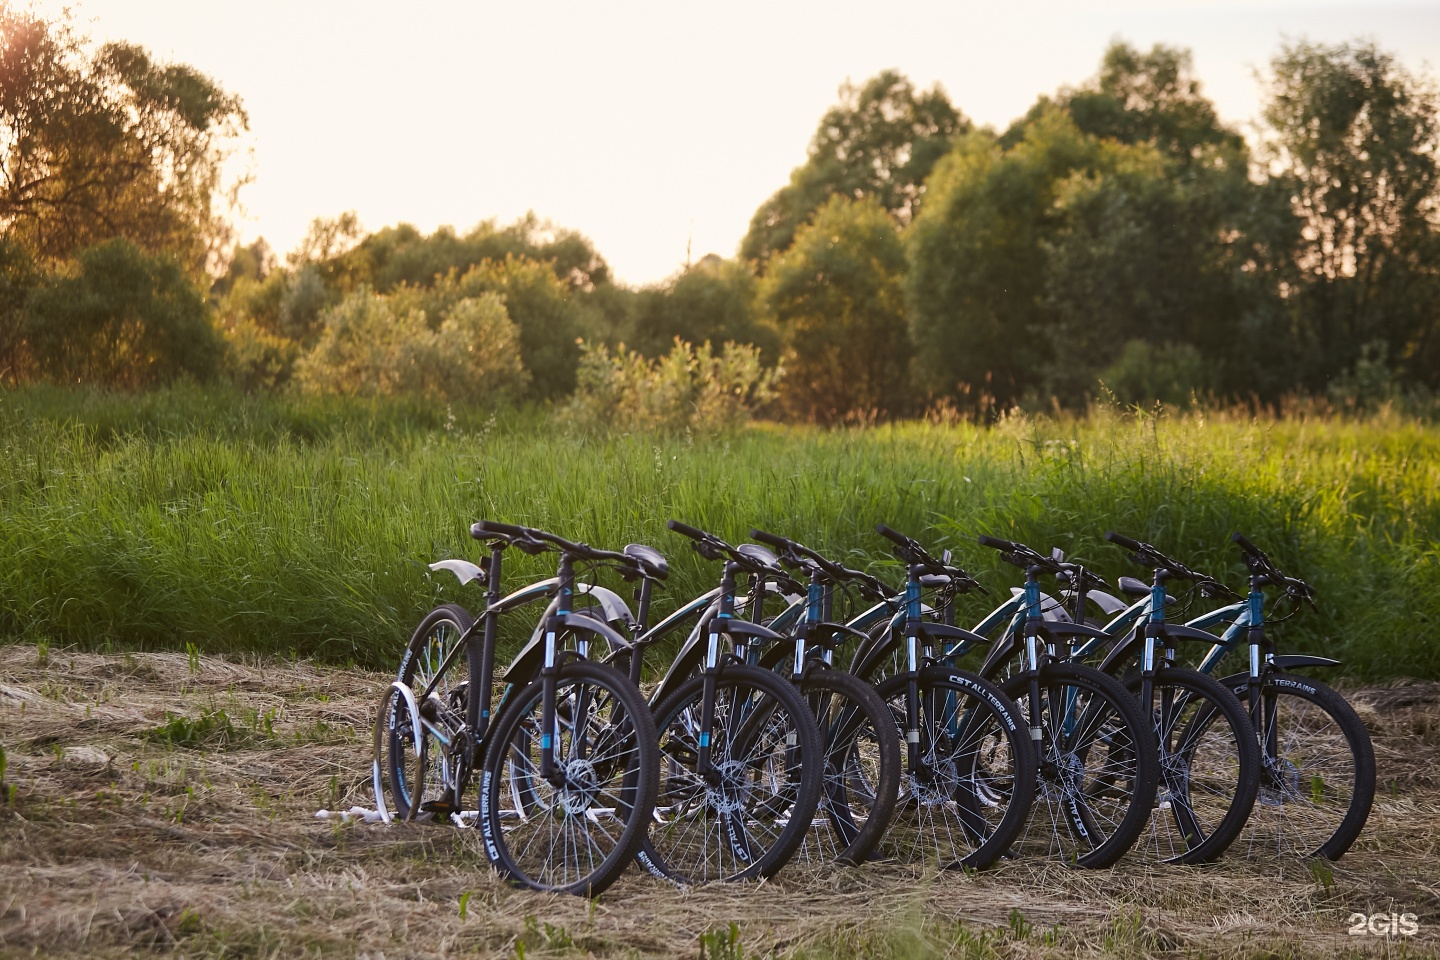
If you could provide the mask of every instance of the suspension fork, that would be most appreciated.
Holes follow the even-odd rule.
[[[557,609],[545,626],[544,641],[544,657],[540,674],[542,687],[541,734],[541,754],[540,775],[554,786],[561,786],[564,778],[555,761],[556,741],[558,734],[556,711],[556,691],[559,668],[558,636],[563,630],[563,618],[569,615],[574,591],[574,575],[572,562],[569,556],[562,552],[559,564],[557,594]],[[581,718],[575,716],[574,721],[579,724]]]
[[[712,761],[712,743],[715,720],[718,675],[720,668],[722,635],[728,632],[728,622],[734,615],[735,576],[738,568],[734,561],[726,561],[723,569],[718,610],[710,623],[707,649],[702,675],[702,712],[698,737],[697,762],[697,774],[708,782],[715,776]]]

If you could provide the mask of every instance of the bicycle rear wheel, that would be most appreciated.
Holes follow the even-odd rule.
[[[1158,755],[1155,733],[1136,701],[1117,680],[1094,669],[1070,663],[1049,663],[1041,668],[1039,680],[1039,752],[1035,802],[1016,852],[1050,858],[1082,868],[1111,866],[1128,851],[1144,831],[1157,791]],[[1004,683],[1003,691],[1013,697],[1028,725],[1031,695],[1029,677],[1017,674]]]
[[[899,799],[890,827],[880,845],[881,853],[904,863],[933,863],[943,868],[988,867],[1008,851],[1026,823],[1035,792],[1035,761],[1022,712],[999,688],[966,671],[933,666],[922,671],[918,684],[920,768],[903,770]],[[881,698],[887,701],[898,732],[907,726],[908,677],[891,676],[878,687]]]
[[[471,672],[470,651],[458,648],[474,621],[468,612],[457,604],[443,604],[427,614],[411,636],[396,679],[410,687],[420,704],[422,714],[444,729],[459,730],[463,724]],[[391,802],[398,819],[436,819],[447,822],[450,814],[458,812],[453,793],[463,774],[429,731],[416,729],[398,694],[391,694],[384,707],[385,715],[381,719],[386,757],[384,764]]]
[[[823,774],[822,740],[814,718],[791,682],[762,668],[730,663],[722,665],[716,677],[709,776],[698,770],[700,738],[705,704],[703,675],[685,681],[655,709],[663,771],[653,824],[640,856],[641,863],[654,874],[685,884],[773,877],[792,857],[810,827],[818,805]]]
[[[1262,688],[1257,733],[1263,760],[1259,794],[1242,839],[1245,853],[1337,860],[1352,846],[1366,823],[1373,800],[1375,785],[1374,747],[1360,718],[1340,694],[1322,683],[1302,675],[1277,673]],[[1242,677],[1232,678],[1232,690],[1249,709],[1249,688]]]
[[[537,890],[595,896],[616,880],[634,858],[644,838],[656,795],[659,764],[653,718],[640,692],[626,676],[605,665],[582,661],[562,664],[555,683],[555,727],[546,731],[543,722],[543,684],[536,679],[514,696],[495,723],[485,757],[480,787],[479,818],[486,854],[512,882]],[[541,744],[547,736],[553,743],[556,775],[548,780],[541,771]]]

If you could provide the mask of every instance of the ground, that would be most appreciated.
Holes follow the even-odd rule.
[[[735,959],[767,956],[1008,957],[1295,956],[1440,956],[1440,683],[1406,683],[1347,690],[1374,737],[1380,786],[1369,824],[1357,847],[1334,866],[1233,857],[1209,867],[1149,869],[1132,864],[1095,872],[1018,861],[981,874],[920,875],[887,865],[784,872],[772,882],[679,891],[633,870],[597,901],[534,894],[502,885],[466,833],[430,825],[375,825],[316,818],[316,810],[369,806],[369,722],[388,677],[301,661],[237,661],[187,654],[89,653],[14,644],[0,646],[0,781],[0,956],[127,956],[146,952],[204,956],[352,956],[691,957]],[[1414,914],[1418,932],[1407,937],[1373,914]],[[1363,935],[1346,931],[1371,918]]]

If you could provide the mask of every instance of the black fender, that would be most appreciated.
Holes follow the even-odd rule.
[[[1106,640],[1112,639],[1111,635],[1098,628],[1081,623],[1045,620],[1041,626],[1041,633],[1048,636],[1071,637],[1082,637]]]
[[[807,634],[807,642],[812,643],[825,647],[832,647],[841,642],[847,637],[856,637],[863,643],[869,640],[869,634],[863,631],[845,624],[836,622],[822,622],[810,625]]]
[[[1143,637],[1139,629],[1133,629],[1106,654],[1099,667],[1101,672],[1118,677],[1117,666],[1123,671],[1124,667],[1130,663],[1138,663],[1143,647]]]
[[[928,638],[933,639],[962,640],[967,650],[976,645],[988,645],[991,641],[984,636],[962,628],[945,624],[935,623],[922,623],[920,633]]]
[[[538,675],[543,665],[545,626],[555,619],[568,631],[595,634],[604,639],[613,653],[633,649],[633,643],[607,624],[583,612],[576,611],[557,618],[546,618],[541,623],[525,646],[504,670],[503,677],[507,684],[517,685],[526,683]]]
[[[1331,658],[1309,655],[1290,654],[1274,656],[1273,666],[1280,670],[1310,667],[1333,667],[1342,665],[1342,661]],[[1249,672],[1245,671],[1221,678],[1220,682],[1233,690],[1237,688],[1243,689],[1249,683]]]
[[[867,640],[861,643],[855,654],[849,669],[851,673],[870,683],[870,677],[879,661],[888,653],[901,634],[901,629],[890,619],[876,625],[867,636]]]
[[[1163,634],[1166,639],[1175,640],[1184,640],[1204,642],[1212,645],[1220,641],[1220,637],[1206,631],[1180,624],[1166,623],[1163,627]]]
[[[741,635],[763,640],[776,641],[787,639],[782,635],[764,626],[748,621],[733,618],[729,618],[723,621],[724,626],[717,630],[709,631],[729,635]]]
[[[1012,632],[1008,631],[992,646],[978,672],[982,677],[988,680],[994,680],[999,667],[1017,654],[1022,648],[1020,638]]]

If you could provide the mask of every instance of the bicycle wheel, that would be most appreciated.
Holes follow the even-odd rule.
[[[811,825],[819,800],[823,775],[821,736],[814,718],[791,682],[759,667],[725,663],[716,677],[709,776],[698,772],[699,744],[705,700],[702,675],[685,681],[655,709],[659,734],[662,772],[654,822],[639,859],[653,873],[685,885],[773,876],[792,857]]]
[[[1050,663],[1041,668],[1039,688],[1039,739],[1036,800],[1018,846],[1020,853],[1056,859],[1080,867],[1104,867],[1115,863],[1139,838],[1151,813],[1157,789],[1158,759],[1156,736],[1136,701],[1118,681],[1096,670],[1070,663]],[[1016,674],[1001,687],[1015,702],[1028,725],[1031,691],[1028,677]]]
[[[806,862],[839,862],[853,866],[869,858],[889,824],[895,808],[901,767],[901,743],[889,710],[874,688],[845,672],[832,669],[813,669],[801,680],[800,691],[819,725],[824,754],[824,774],[819,811],[794,858]]]
[[[595,896],[607,888],[633,860],[644,837],[656,795],[659,766],[654,725],[647,703],[628,678],[608,666],[584,661],[562,664],[556,679],[554,728],[543,730],[543,684],[535,679],[514,697],[496,721],[484,763],[479,792],[479,821],[486,853],[510,881],[537,890]],[[551,778],[542,777],[540,744],[545,736],[552,737],[556,774]]]
[[[1025,825],[1035,791],[1036,764],[1023,717],[1013,701],[995,686],[968,672],[933,666],[921,672],[918,685],[920,768],[904,770],[896,810],[879,850],[903,863],[933,863],[943,868],[990,866],[1010,848]],[[878,687],[899,731],[907,726],[908,679],[895,675]]]
[[[1362,721],[1342,696],[1324,684],[1299,674],[1274,673],[1262,689],[1257,731],[1262,760],[1259,794],[1245,834],[1245,853],[1338,860],[1355,841],[1368,818],[1375,790],[1375,763],[1373,747]],[[1238,676],[1230,687],[1249,709],[1249,689]]]
[[[429,612],[413,633],[396,678],[411,688],[426,716],[444,729],[459,730],[463,725],[470,670],[469,651],[458,649],[461,640],[474,622],[469,613],[460,606],[448,603]],[[392,805],[399,819],[439,819],[447,822],[452,811],[453,789],[460,774],[449,757],[429,732],[415,730],[398,694],[388,699],[385,718],[387,754],[386,768]]]
[[[1260,782],[1260,750],[1247,714],[1235,695],[1215,679],[1185,668],[1165,667],[1154,678],[1154,701],[1150,709],[1158,746],[1159,776],[1156,804],[1147,832],[1135,847],[1142,859],[1189,864],[1209,862],[1223,854],[1244,827],[1254,805]],[[1142,679],[1137,671],[1123,682],[1134,697],[1142,693]]]

